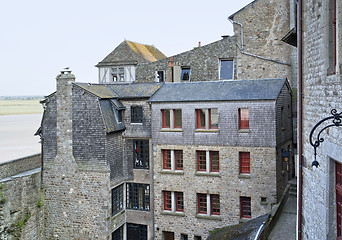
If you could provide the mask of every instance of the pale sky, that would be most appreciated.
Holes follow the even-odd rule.
[[[253,0],[213,0],[209,1],[181,0],[166,1],[154,0],[133,0],[129,1],[107,0],[90,1],[86,0],[60,0],[56,1],[38,0],[19,0],[15,1],[1,1],[0,6],[0,63],[1,77],[0,96],[47,95],[55,91],[55,78],[64,67],[69,67],[75,75],[78,82],[98,82],[98,72],[95,65],[100,61],[125,39],[143,44],[154,45],[168,57],[191,49],[201,42],[202,46],[221,39],[222,35],[233,35],[232,26],[227,19],[232,14],[249,4]]]

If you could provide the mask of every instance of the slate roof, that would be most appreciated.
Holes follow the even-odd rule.
[[[240,80],[218,81],[208,81],[184,83],[166,83],[147,101],[152,102],[189,102],[212,101],[233,101],[256,100],[276,100],[282,87],[288,81],[285,79],[259,79],[257,80]]]
[[[156,61],[167,57],[154,46],[137,43],[125,40],[100,62],[95,67],[107,66],[134,65],[141,63],[148,63]]]
[[[76,85],[93,94],[102,99],[107,98],[125,99],[128,98],[148,98],[152,96],[164,83],[138,83],[116,84],[100,84],[78,83],[73,83]]]

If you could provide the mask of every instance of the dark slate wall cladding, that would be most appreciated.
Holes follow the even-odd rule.
[[[179,66],[191,66],[191,81],[219,80],[219,59],[233,59],[236,54],[236,44],[235,37],[228,37],[215,42],[201,47],[197,47],[192,50],[173,56],[173,64]],[[151,82],[155,80],[155,72],[158,70],[166,70],[169,62],[169,57],[149,64],[141,64],[137,66],[136,73],[136,82]]]
[[[121,100],[121,101],[126,108],[123,118],[124,124],[126,128],[124,133],[125,137],[137,137],[150,138],[151,136],[151,106],[146,102],[147,98],[146,100]],[[131,123],[131,107],[134,106],[141,106],[143,109],[143,116],[142,123]]]
[[[86,92],[82,89],[74,85],[73,90],[73,155],[77,161],[88,162],[92,165],[95,161],[98,164],[107,164],[106,161],[105,149],[106,135],[102,117],[98,102],[96,97]]]
[[[57,127],[56,116],[57,115],[56,110],[56,99],[55,95],[53,95],[48,98],[47,99],[45,111],[43,117],[42,125],[43,143],[43,152],[42,152],[44,159],[44,161],[52,161],[55,157],[57,153],[57,140],[56,131]]]
[[[152,136],[153,144],[175,144],[206,145],[246,146],[252,146],[275,147],[276,142],[275,121],[275,101],[243,101],[239,102],[225,102],[169,103],[152,103]],[[195,132],[195,110],[200,108],[218,108],[219,116],[219,132]],[[171,131],[165,132],[161,131],[161,109],[182,109],[182,132],[175,132]],[[238,108],[249,108],[250,132],[246,132],[242,133],[238,131]]]
[[[280,93],[276,103],[276,115],[277,137],[277,145],[281,145],[292,139],[292,120],[291,111],[292,113],[291,95],[287,86],[285,85],[284,85]]]

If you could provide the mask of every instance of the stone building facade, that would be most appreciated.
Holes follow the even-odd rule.
[[[220,81],[200,83],[167,83],[148,100],[152,103],[152,144],[153,150],[155,239],[207,239],[210,230],[217,228],[236,224],[269,212],[284,190],[291,175],[291,162],[285,162],[282,156],[284,152],[293,155],[291,107],[291,91],[286,79],[269,79],[267,80],[244,80]],[[249,124],[246,129],[241,126],[241,110],[247,110]],[[241,157],[248,155],[247,164]],[[171,116],[166,115],[165,111],[171,111]],[[172,121],[178,122],[172,128]],[[168,125],[167,117],[171,117]],[[200,117],[200,112],[205,114]]]
[[[342,161],[341,155],[342,147],[341,143],[342,133],[340,128],[334,126],[327,129],[319,136],[325,139],[317,149],[317,160],[319,164],[317,168],[311,165],[314,159],[314,149],[309,140],[309,135],[315,124],[327,117],[332,116],[331,110],[336,109],[340,114],[342,104],[340,94],[342,89],[341,78],[342,41],[341,37],[342,15],[342,2],[337,0],[317,1],[302,0],[303,8],[303,20],[302,24],[303,34],[303,82],[303,164],[302,168],[303,180],[302,187],[303,191],[302,198],[302,216],[300,216],[302,224],[302,232],[301,239],[341,239],[341,234],[341,193],[340,168]],[[318,132],[328,124],[332,124],[332,120],[328,120],[319,126],[313,135],[313,143],[317,138]]]

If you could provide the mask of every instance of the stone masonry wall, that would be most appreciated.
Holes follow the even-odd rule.
[[[0,179],[1,179],[15,175],[24,172],[34,169],[39,168],[41,165],[41,154],[38,154],[34,155],[18,159],[0,164]]]
[[[329,46],[328,36],[329,26],[328,20],[329,8],[329,1],[317,0],[305,0],[303,18],[304,43],[303,48],[304,74],[303,123],[303,156],[304,154],[303,170],[303,239],[336,239],[336,217],[335,174],[335,161],[342,163],[341,153],[342,149],[341,143],[342,133],[340,128],[332,127],[322,133],[324,141],[317,150],[317,160],[320,164],[317,169],[312,167],[314,149],[309,143],[309,135],[311,130],[316,123],[326,117],[331,116],[330,109],[336,109],[341,112],[342,101],[340,95],[342,89],[341,82],[340,67],[338,64],[336,74],[331,75],[328,73],[329,65],[329,54],[328,50]],[[341,31],[342,21],[341,13],[342,5],[341,1],[336,1],[337,5],[338,15],[337,21],[338,33]],[[339,33],[337,45],[339,50],[337,59],[341,62],[341,36]]]
[[[204,46],[195,48],[186,52],[178,54],[172,57],[174,66],[191,66],[191,81],[198,81],[219,80],[219,59],[234,59],[236,52],[236,42],[235,37],[225,37],[223,39]],[[157,70],[166,70],[169,62],[169,57],[152,63],[146,64],[138,64],[136,71],[136,82],[155,82],[155,75]]]
[[[281,38],[285,36],[290,29],[290,4],[288,0],[278,0],[274,1],[264,0],[258,0],[249,5],[239,12],[234,15],[233,20],[241,24],[243,28],[243,51],[251,54],[290,64],[285,65],[261,59],[244,53],[237,49],[236,72],[237,79],[252,79],[275,78],[288,78],[291,85],[292,83],[291,60],[291,46],[281,41]],[[238,46],[241,48],[241,28],[238,24],[234,24],[234,32],[236,36]]]
[[[44,195],[42,190],[41,192],[41,174],[39,170],[38,172],[27,174],[23,174],[19,173],[11,178],[0,179],[0,239],[7,240],[15,240],[22,239],[20,240],[46,239],[42,237],[43,230],[44,204]],[[15,166],[12,161],[13,166]]]
[[[252,218],[253,218],[269,212],[272,204],[276,203],[275,158],[275,149],[266,147],[245,147],[223,146],[175,145],[155,144],[153,149],[154,167],[154,194],[156,235],[155,239],[162,239],[162,231],[169,231],[175,233],[175,239],[180,239],[180,233],[187,234],[190,239],[194,239],[194,235],[201,236],[203,240],[209,235],[209,231],[213,229],[230,225],[237,224],[241,221],[240,216],[240,196],[246,196],[251,197]],[[220,167],[220,171],[217,175],[216,173],[202,175],[196,171],[196,150],[208,150],[219,151]],[[200,193],[219,194],[221,214],[217,216],[202,217],[197,215],[197,210],[196,193]],[[175,173],[162,171],[162,149],[170,149],[183,150],[183,171]],[[170,213],[163,211],[163,190],[183,192],[184,200],[184,214],[174,213]],[[251,156],[251,172],[250,176],[243,176],[239,175],[239,151],[250,152]],[[266,203],[261,203],[261,197],[266,198]]]

